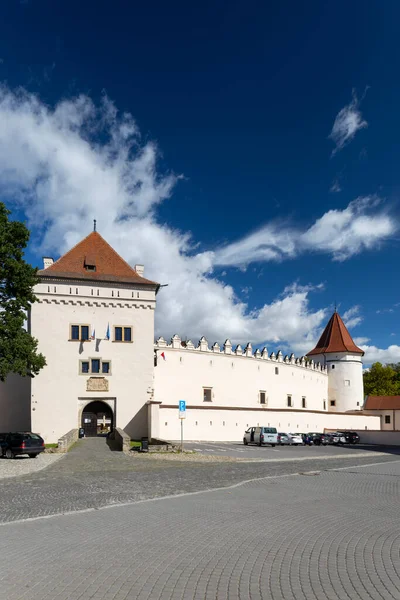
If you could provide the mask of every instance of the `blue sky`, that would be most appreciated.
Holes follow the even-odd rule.
[[[90,231],[96,217],[99,231],[130,263],[144,262],[146,275],[169,285],[160,292],[156,332],[168,337],[174,333],[197,340],[203,333],[211,341],[248,342],[302,354],[311,348],[336,303],[353,335],[366,350],[366,360],[400,361],[399,286],[396,270],[399,247],[399,118],[400,87],[398,79],[400,52],[397,29],[400,7],[397,2],[308,2],[257,2],[147,3],[26,0],[22,2],[6,0],[0,6],[0,193],[16,217],[25,218],[33,233],[28,258],[39,267],[43,253],[58,256]]]

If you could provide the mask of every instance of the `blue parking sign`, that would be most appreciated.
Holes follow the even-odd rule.
[[[179,403],[179,411],[181,412],[185,412],[186,410],[186,401],[184,400],[180,400]]]

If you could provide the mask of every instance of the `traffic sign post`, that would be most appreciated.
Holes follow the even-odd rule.
[[[183,452],[183,421],[186,417],[186,401],[184,400],[179,400],[179,418],[181,422],[181,447],[180,451]]]

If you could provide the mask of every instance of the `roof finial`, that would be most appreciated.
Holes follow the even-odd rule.
[[[97,222],[95,218],[94,221],[94,227],[93,231],[96,232],[96,224]]]
[[[336,301],[335,299],[334,306],[334,312],[337,313],[337,306]]]

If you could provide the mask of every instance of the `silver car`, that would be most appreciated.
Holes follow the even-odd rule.
[[[260,446],[264,444],[270,444],[273,448],[278,442],[278,436],[277,429],[272,427],[262,427],[258,426],[256,427],[251,427],[246,431],[244,435],[243,440],[244,445],[252,444],[256,444]]]

